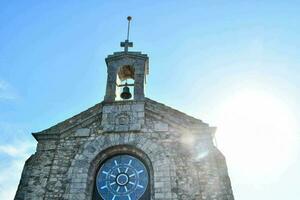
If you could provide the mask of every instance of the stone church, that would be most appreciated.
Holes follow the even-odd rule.
[[[121,43],[124,51],[114,53],[105,59],[107,67],[107,82],[104,100],[90,108],[45,130],[32,134],[38,142],[36,152],[26,161],[16,195],[14,200],[139,200],[230,200],[234,199],[224,157],[214,144],[214,136],[216,128],[212,127],[200,120],[146,97],[144,92],[149,71],[149,59],[147,55],[142,53],[127,50],[134,45],[129,41],[128,32],[126,41]],[[129,16],[128,31],[131,18]]]

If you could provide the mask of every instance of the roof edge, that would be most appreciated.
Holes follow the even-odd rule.
[[[146,102],[150,103],[155,104],[161,107],[171,111],[172,112],[174,112],[174,114],[179,115],[185,118],[191,122],[191,123],[200,124],[198,125],[203,126],[210,127],[208,123],[206,123],[201,120],[187,114],[171,107],[164,104],[156,101],[149,98],[145,98]]]
[[[71,128],[87,120],[101,112],[103,102],[100,102],[89,108],[71,117],[52,126],[48,128],[41,131],[35,132],[32,133],[33,136],[37,141],[40,137],[40,135],[53,135],[53,140],[55,137],[54,135],[59,135],[59,133],[63,132],[70,129]],[[97,114],[92,114],[92,113],[96,113]]]

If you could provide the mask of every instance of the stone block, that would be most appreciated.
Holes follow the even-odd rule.
[[[88,128],[79,128],[81,129],[77,129],[75,132],[75,136],[78,137],[86,137],[90,136],[90,129]]]
[[[141,129],[141,124],[136,123],[134,124],[130,124],[129,130],[132,131],[137,131]]]
[[[154,126],[154,130],[160,132],[165,132],[169,130],[169,127],[167,123],[159,122],[155,122]]]
[[[144,110],[144,104],[135,104],[133,105],[132,106],[132,110],[136,112],[143,112]]]

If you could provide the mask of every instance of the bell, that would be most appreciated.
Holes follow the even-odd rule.
[[[122,99],[130,99],[132,96],[130,92],[130,90],[128,86],[126,84],[125,87],[124,86],[123,91],[120,96],[121,96]]]

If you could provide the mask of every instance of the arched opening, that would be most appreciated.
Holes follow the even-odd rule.
[[[116,99],[114,99],[119,101],[122,100],[129,100],[134,99],[134,77],[135,71],[134,67],[133,67],[129,65],[125,65],[121,67],[120,67],[117,74],[117,78]],[[126,92],[130,92],[130,98],[127,97],[129,96],[122,96],[122,93]],[[124,88],[127,87],[126,89]],[[128,87],[128,91],[127,89]]]
[[[142,152],[134,147],[121,145],[110,148],[101,153],[101,157],[104,156],[106,157],[98,163],[98,166],[94,176],[93,200],[136,200],[148,200],[153,199],[151,194],[151,190],[153,186],[153,171],[152,166],[148,157]]]

